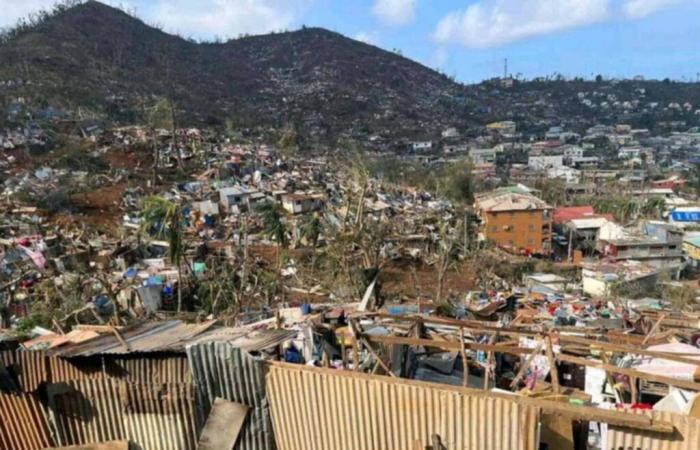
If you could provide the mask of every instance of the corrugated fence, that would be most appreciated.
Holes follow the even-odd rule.
[[[271,450],[275,448],[274,439],[265,388],[265,365],[251,356],[246,352],[226,342],[207,342],[187,347],[186,352],[194,383],[199,408],[198,415],[200,426],[208,415],[216,397],[244,404],[251,408],[248,418],[236,445],[236,450]]]
[[[370,376],[357,373],[308,368],[283,364],[273,364],[267,378],[267,387],[278,448],[282,450],[326,450],[391,449],[402,450],[415,448],[418,442],[424,447],[430,444],[432,435],[439,435],[444,446],[451,450],[463,449],[476,450],[532,450],[536,449],[539,412],[537,408],[478,391],[458,389],[427,383]]]
[[[41,404],[34,394],[6,394],[0,393],[0,411],[3,412],[0,422],[0,450],[37,450],[50,447],[52,443],[45,414]]]
[[[700,420],[684,415],[668,412],[652,411],[641,413],[657,420],[672,423],[675,429],[674,433],[670,435],[612,426],[608,426],[607,441],[602,450],[632,449],[637,450],[700,450]]]
[[[62,445],[78,445],[115,440],[131,440],[143,450],[187,450],[196,448],[197,431],[194,419],[194,397],[191,384],[187,383],[178,385],[166,384],[135,384],[120,380],[103,378],[52,384],[48,386],[49,407],[56,430],[58,443]]]

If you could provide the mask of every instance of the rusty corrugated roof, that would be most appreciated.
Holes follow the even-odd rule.
[[[103,354],[117,354],[163,352],[183,352],[185,346],[188,342],[211,328],[217,321],[209,321],[198,324],[188,324],[178,320],[162,322],[151,322],[138,325],[129,329],[120,331],[120,336],[127,344],[127,349],[116,334],[105,334],[86,341],[70,345],[71,344],[48,350],[48,355],[64,357],[89,356]]]

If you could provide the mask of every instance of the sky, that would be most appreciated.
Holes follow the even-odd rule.
[[[388,50],[399,50],[403,55],[466,83],[476,82],[504,74],[504,60],[508,58],[508,73],[528,78],[558,74],[591,78],[597,75],[618,78],[638,76],[693,81],[700,77],[700,0],[122,0],[104,1],[128,9],[149,24],[157,24],[167,31],[202,40],[234,38],[242,34],[261,34],[273,31],[299,29],[302,25],[323,27]],[[9,25],[31,12],[51,5],[54,0],[0,0],[0,27]]]

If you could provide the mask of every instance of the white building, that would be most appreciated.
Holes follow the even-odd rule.
[[[540,155],[536,156],[529,156],[528,161],[528,167],[533,170],[547,170],[551,168],[562,167],[563,165],[563,155]]]

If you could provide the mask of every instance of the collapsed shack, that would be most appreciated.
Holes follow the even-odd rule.
[[[407,449],[586,449],[589,442],[597,441],[596,448],[695,449],[700,437],[700,402],[694,394],[700,391],[700,356],[686,348],[667,347],[670,335],[685,333],[689,320],[658,318],[659,325],[645,335],[626,333],[627,340],[641,335],[644,342],[631,346],[601,327],[553,326],[519,316],[508,325],[497,322],[358,311],[358,304],[280,309],[276,317],[238,328],[219,327],[214,321],[191,324],[173,321],[140,324],[131,328],[95,327],[25,346],[42,350],[8,350],[0,353],[0,403],[4,415],[0,425],[0,448],[30,450],[62,446],[125,442],[137,449]],[[668,373],[658,373],[658,361],[667,361]],[[657,334],[668,338],[659,349],[659,340]]]
[[[231,437],[230,448],[249,449],[274,449],[274,444],[265,392],[263,362],[252,354],[275,347],[296,333],[284,330],[217,327],[212,321],[191,325],[176,321],[149,323],[118,331],[114,328],[84,341],[73,343],[57,338],[45,351],[7,350],[0,354],[1,405],[3,419],[0,423],[0,448],[23,450],[124,441],[129,442],[132,449],[195,449],[214,402],[224,400],[243,405],[248,411],[239,433]]]

